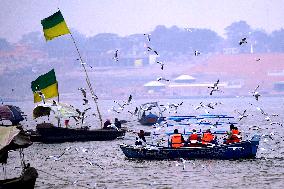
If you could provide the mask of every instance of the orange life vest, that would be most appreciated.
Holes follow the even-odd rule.
[[[190,135],[189,139],[190,141],[193,140],[198,140],[198,134],[194,133]]]
[[[226,140],[226,144],[233,143],[237,143],[241,141],[240,137],[239,136],[240,132],[236,129],[232,129],[231,132],[231,136]]]
[[[203,136],[202,140],[202,144],[207,144],[212,142],[214,138],[214,135],[211,133],[204,133]]]
[[[237,129],[233,129],[232,132],[232,136],[230,138],[231,142],[234,143],[240,142],[240,139],[238,135],[240,134],[238,130]]]
[[[173,134],[171,137],[171,146],[174,148],[178,148],[182,146],[182,135],[180,134]]]

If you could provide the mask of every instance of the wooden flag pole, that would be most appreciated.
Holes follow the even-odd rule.
[[[96,107],[99,117],[101,128],[103,127],[102,118],[101,114],[99,110],[97,99],[97,96],[95,94],[90,81],[88,74],[83,61],[77,45],[75,40],[71,32],[70,31],[70,35],[75,46],[77,52],[80,59],[81,64],[83,67],[86,77],[86,81],[88,86],[96,105]]]

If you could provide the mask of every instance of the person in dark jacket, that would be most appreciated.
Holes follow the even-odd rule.
[[[114,121],[115,126],[119,129],[121,128],[121,122],[117,119],[119,118],[115,118],[115,123]]]
[[[111,125],[111,123],[109,119],[107,119],[104,124],[104,128],[103,126],[104,129],[109,129],[109,127],[107,127]]]

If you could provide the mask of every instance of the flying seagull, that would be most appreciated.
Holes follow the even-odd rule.
[[[79,89],[82,93],[84,98],[86,98],[86,89],[84,88],[78,88],[78,91]]]
[[[254,91],[251,92],[257,101],[258,101],[259,97],[261,96],[257,90],[259,88],[259,84],[254,90]]]
[[[200,55],[200,52],[196,50],[194,52],[195,57],[196,56]]]
[[[144,34],[144,36],[147,36],[147,39],[150,43],[151,37],[150,39],[151,34]]]
[[[113,58],[115,61],[118,61],[118,50],[116,50]]]
[[[219,78],[213,85],[212,87],[207,87],[212,89],[211,90],[210,95],[212,95],[214,91],[219,91],[218,83],[219,85]]]
[[[239,45],[241,45],[245,43],[247,43],[246,38],[242,38],[239,42]]]
[[[159,61],[156,62],[156,63],[161,65],[161,69],[162,71],[164,67],[164,63],[163,63]]]
[[[161,77],[160,77],[156,79],[158,80],[156,81],[165,81],[169,82],[171,80]]]

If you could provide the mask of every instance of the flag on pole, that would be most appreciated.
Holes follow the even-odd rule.
[[[46,41],[51,40],[56,37],[66,34],[70,33],[70,32],[60,11],[59,9],[59,11],[48,17],[42,20],[41,21],[41,25],[42,23],[44,35],[46,39]]]
[[[40,102],[42,99],[42,97],[40,97],[40,94],[43,94],[45,99],[52,98],[58,96],[58,85],[55,74],[54,69],[52,69],[52,70],[45,74],[40,76],[34,81],[32,81],[31,86],[32,90],[34,94],[34,102]]]

